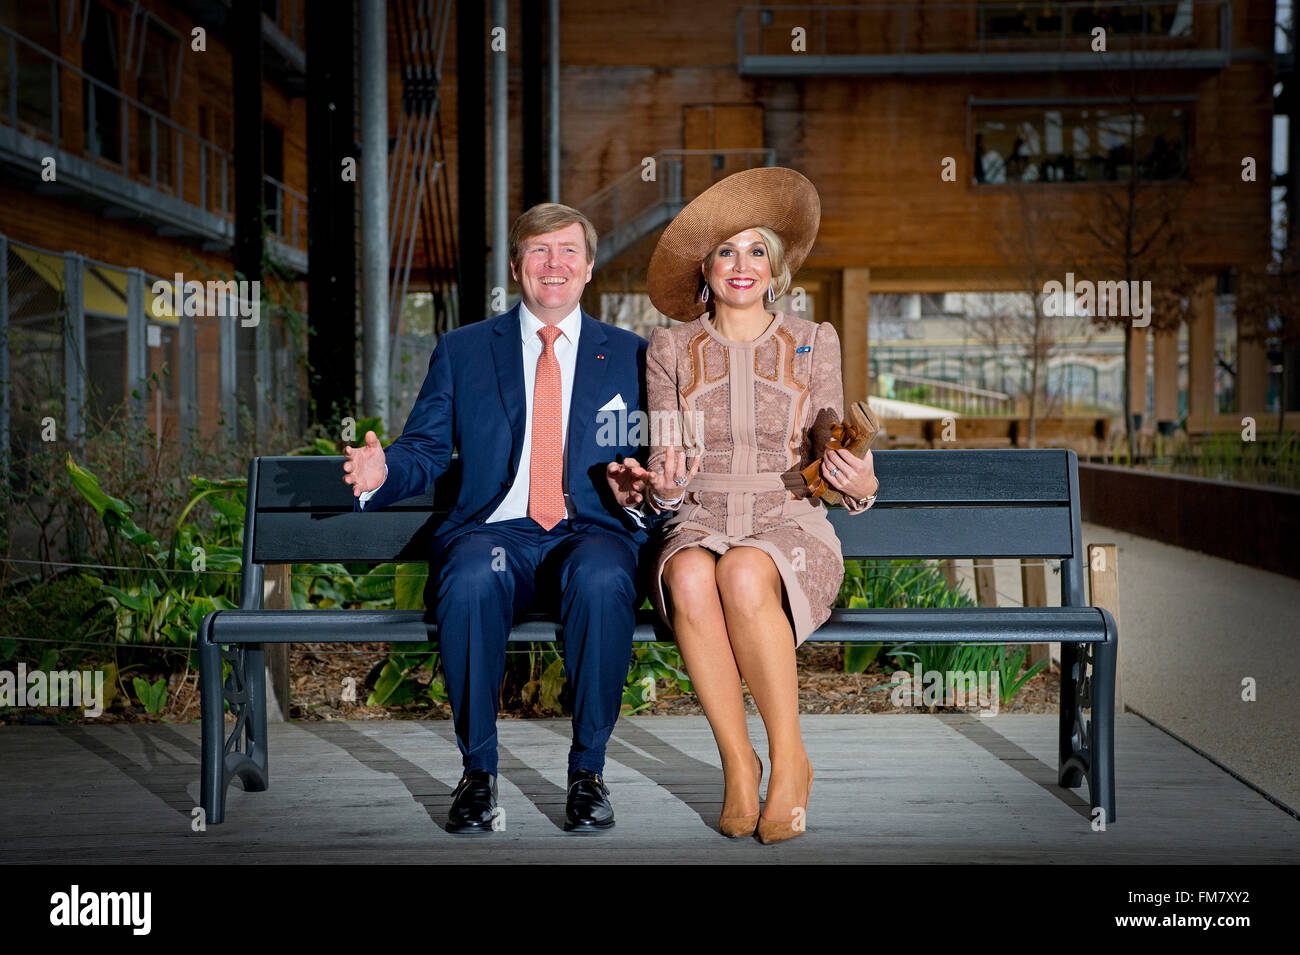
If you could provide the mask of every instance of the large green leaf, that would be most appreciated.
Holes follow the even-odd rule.
[[[428,577],[428,563],[412,563],[397,563],[395,570],[397,575],[394,582],[395,610],[425,610],[424,592]]]
[[[404,675],[403,669],[391,660],[385,662],[383,668],[367,701],[367,705],[371,706],[387,704],[401,685]]]
[[[111,496],[102,490],[97,477],[74,462],[69,452],[66,457],[66,468],[74,485],[102,519],[107,511],[123,517],[130,514],[132,509],[126,502]]]

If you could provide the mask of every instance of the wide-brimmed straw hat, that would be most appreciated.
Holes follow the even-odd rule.
[[[698,298],[701,264],[710,251],[732,236],[756,226],[768,227],[782,239],[787,266],[792,276],[805,259],[816,238],[820,219],[820,200],[814,185],[798,171],[783,167],[760,167],[737,172],[715,183],[688,204],[663,231],[650,261],[647,277],[648,294],[656,309],[678,321],[692,321],[708,309]]]

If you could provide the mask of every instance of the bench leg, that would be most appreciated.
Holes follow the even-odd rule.
[[[1111,640],[1094,646],[1093,703],[1093,756],[1091,768],[1090,791],[1093,808],[1100,806],[1104,811],[1104,818],[1107,823],[1116,821],[1114,759],[1115,683],[1117,668],[1117,646],[1113,636]]]
[[[266,743],[265,654],[261,644],[225,647],[212,641],[213,613],[202,622],[198,640],[201,698],[201,801],[207,823],[218,824],[224,820],[225,796],[230,781],[237,777],[243,781],[245,792],[265,791],[269,784],[269,767]],[[225,724],[225,703],[237,719],[227,736]],[[229,677],[222,678],[223,661],[231,664]]]
[[[1062,644],[1061,688],[1060,692],[1059,785],[1063,788],[1076,788],[1087,777],[1091,808],[1102,808],[1106,824],[1116,821],[1114,763],[1114,686],[1117,656],[1115,635],[1112,630],[1106,642],[1091,644]]]
[[[219,647],[211,643],[210,636],[212,615],[208,615],[201,624],[198,635],[199,673],[201,700],[201,803],[207,824],[217,824],[223,821],[227,780],[224,773],[224,749],[223,745],[224,717],[221,656]]]

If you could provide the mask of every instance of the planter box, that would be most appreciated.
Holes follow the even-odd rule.
[[[1080,462],[1078,469],[1083,520],[1300,579],[1300,491]]]

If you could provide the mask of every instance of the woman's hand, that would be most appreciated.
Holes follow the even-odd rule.
[[[879,483],[874,473],[874,465],[872,452],[867,450],[864,457],[859,458],[846,449],[833,449],[829,448],[825,451],[821,470],[822,476],[835,489],[858,500],[865,500],[878,492]]]
[[[697,455],[694,464],[688,469],[686,465],[687,456],[685,450],[679,451],[671,447],[666,449],[663,474],[650,470],[646,472],[651,505],[656,511],[664,509],[675,509],[678,504],[670,508],[664,508],[656,502],[656,498],[667,501],[675,501],[683,497],[685,487],[700,469],[702,456]]]

